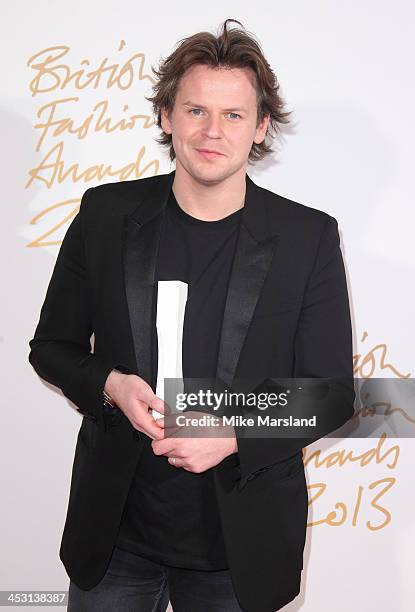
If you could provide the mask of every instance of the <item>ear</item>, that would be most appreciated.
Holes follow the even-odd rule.
[[[255,132],[254,141],[255,144],[259,144],[264,140],[269,123],[270,115],[266,114],[263,118],[259,125],[257,127]]]
[[[168,114],[165,108],[161,108],[161,126],[164,132],[171,135],[172,131],[171,122]]]

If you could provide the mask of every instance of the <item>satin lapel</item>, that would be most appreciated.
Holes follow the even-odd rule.
[[[124,279],[131,329],[134,345],[137,369],[137,373],[150,384],[152,376],[152,330],[155,323],[153,319],[153,302],[155,283],[155,273],[161,226],[164,216],[165,207],[174,177],[173,173],[153,178],[148,193],[143,195],[138,206],[131,215],[126,215],[124,221],[123,250]]]
[[[278,234],[270,227],[267,207],[260,190],[246,174],[246,196],[238,239],[230,277],[220,340],[216,375],[218,380],[226,386],[230,387],[236,374],[239,357],[255,310],[256,305],[278,241]]]

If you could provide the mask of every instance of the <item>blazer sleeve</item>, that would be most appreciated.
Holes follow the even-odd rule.
[[[241,473],[239,489],[243,488],[246,482],[278,462],[290,459],[293,455],[302,453],[302,448],[340,427],[353,416],[355,396],[353,374],[352,330],[345,269],[341,251],[337,220],[329,215],[322,231],[313,265],[305,289],[294,341],[294,379],[329,378],[330,382],[324,402],[314,398],[312,393],[305,397],[297,393],[298,401],[307,403],[307,412],[323,415],[325,432],[312,438],[261,438],[260,440],[244,436],[244,428],[235,428],[238,444],[238,451]],[[267,379],[266,391],[272,391],[273,379]],[[277,388],[278,379],[274,379]]]
[[[61,389],[64,395],[76,405],[80,413],[94,421],[103,430],[107,429],[109,421],[103,411],[103,390],[107,377],[113,368],[133,373],[122,365],[91,352],[91,338],[93,331],[88,297],[83,230],[84,209],[94,189],[90,187],[83,195],[79,211],[72,221],[66,233],[59,251],[33,338],[29,341],[30,351],[28,359],[38,375],[44,380]]]

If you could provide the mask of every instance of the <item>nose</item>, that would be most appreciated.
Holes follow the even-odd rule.
[[[220,120],[221,122],[221,118],[212,114],[206,118],[206,119],[203,123],[203,131],[204,135],[208,138],[215,138],[213,139],[221,138],[222,134],[222,130]]]

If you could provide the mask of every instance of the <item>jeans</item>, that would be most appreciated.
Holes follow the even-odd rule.
[[[174,612],[242,612],[234,593],[229,570],[207,571],[176,568],[159,564],[127,551],[115,547],[107,571],[99,583],[93,588],[87,591],[80,589],[70,580],[67,612],[166,612],[170,600]]]

